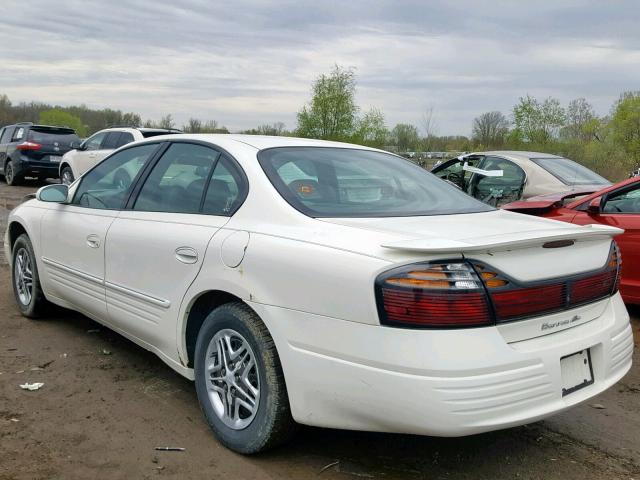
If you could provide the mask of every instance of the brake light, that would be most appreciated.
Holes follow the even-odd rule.
[[[470,264],[466,262],[439,263],[419,264],[392,270],[380,276],[377,281],[378,297],[380,303],[382,322],[391,325],[412,327],[459,327],[482,326],[492,323],[492,316],[482,282]]]
[[[40,144],[33,142],[27,141],[25,141],[21,143],[17,145],[16,144],[16,149],[21,151],[28,150],[38,150],[41,148],[41,144]]]
[[[604,267],[597,272],[530,284],[523,284],[480,262],[467,260],[447,262],[420,263],[394,269],[380,275],[376,281],[376,293],[381,324],[400,327],[429,328],[479,327],[509,321],[518,320],[566,310],[603,299],[617,293],[622,265],[618,246],[612,241],[611,251]]]

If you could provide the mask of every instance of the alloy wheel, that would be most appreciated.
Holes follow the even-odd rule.
[[[15,257],[14,274],[14,280],[19,300],[24,306],[28,306],[30,304],[33,294],[33,274],[31,260],[29,253],[25,248],[20,248]]]
[[[249,343],[241,334],[231,329],[223,329],[216,333],[211,340],[206,352],[205,369],[208,396],[214,411],[220,420],[231,429],[238,430],[246,428],[253,420],[258,410],[260,395],[260,382],[254,353]]]
[[[62,179],[61,177],[62,184],[66,185],[70,185],[72,184],[74,180],[72,172],[68,169],[64,169],[62,173]]]
[[[13,180],[13,170],[12,166],[10,162],[8,162],[5,167],[5,173],[4,171],[5,179],[7,184],[11,184]]]

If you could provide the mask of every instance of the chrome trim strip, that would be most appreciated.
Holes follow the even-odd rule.
[[[66,272],[80,277],[93,283],[100,285],[104,285],[104,280],[98,277],[92,275],[61,264],[45,257],[42,257],[42,262],[50,266],[54,267]]]
[[[167,309],[171,306],[171,302],[169,300],[161,299],[156,298],[144,293],[133,290],[129,288],[114,284],[110,282],[104,282],[105,286],[110,289],[130,296],[135,298],[160,307]],[[107,304],[109,301],[107,298]]]

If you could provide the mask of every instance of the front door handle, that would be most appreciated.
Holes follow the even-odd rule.
[[[191,247],[184,246],[182,247],[178,247],[175,251],[175,255],[177,260],[183,263],[188,264],[195,264],[198,260],[198,254],[196,250]]]
[[[100,246],[100,239],[99,235],[91,234],[87,236],[86,242],[89,247],[94,248],[99,248]]]

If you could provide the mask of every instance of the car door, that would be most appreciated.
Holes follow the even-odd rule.
[[[182,299],[189,286],[197,276],[210,240],[228,220],[228,208],[240,194],[238,184],[230,185],[225,178],[219,178],[221,171],[230,161],[218,151],[203,144],[184,142],[175,142],[170,144],[154,166],[142,184],[137,186],[129,206],[114,222],[107,235],[106,259],[106,297],[110,319],[115,326],[160,350],[175,349],[176,321]]]
[[[584,225],[597,223],[613,226],[624,229],[625,233],[616,237],[616,241],[620,248],[623,262],[621,290],[625,298],[632,298],[636,301],[640,301],[640,181],[607,193],[601,197],[599,213],[593,213],[586,209],[577,211],[572,223]]]
[[[526,179],[525,173],[523,169],[511,161],[501,157],[491,156],[486,156],[479,164],[479,169],[486,171],[500,171],[503,173],[498,176],[483,175],[482,173],[474,173],[468,184],[467,193],[485,203],[498,207],[511,202],[519,200],[522,196],[523,189]]]
[[[74,308],[98,320],[107,321],[107,316],[104,283],[104,267],[105,243],[107,232],[128,198],[129,189],[124,187],[115,180],[118,171],[124,168],[136,169],[139,173],[155,151],[159,148],[159,144],[147,144],[120,151],[84,176],[75,190],[71,192],[73,199],[69,204],[54,204],[43,216],[41,234],[43,273],[43,285],[47,294],[61,299]]]
[[[76,152],[75,159],[75,163],[76,171],[74,173],[77,178],[86,172],[104,158],[111,151],[103,149],[102,145],[109,132],[101,131],[88,138],[81,146],[81,148]]]

